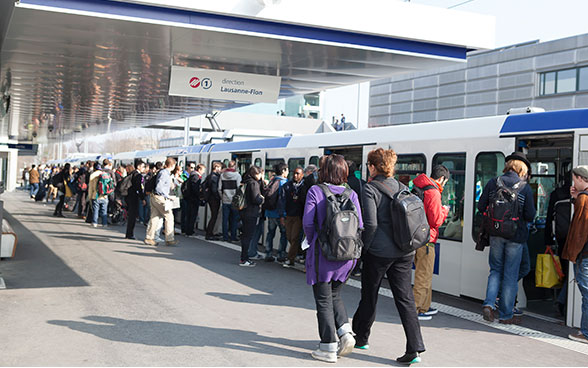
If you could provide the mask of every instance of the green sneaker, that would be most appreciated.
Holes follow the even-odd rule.
[[[355,346],[354,347],[358,349],[367,350],[369,349],[369,344],[361,345],[355,344]]]
[[[419,353],[407,353],[404,355],[396,359],[397,362],[409,365],[419,363],[421,362],[421,357],[420,359]]]

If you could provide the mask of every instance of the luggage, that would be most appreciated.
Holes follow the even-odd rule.
[[[330,261],[345,261],[357,259],[361,256],[362,243],[361,238],[361,230],[359,226],[359,221],[358,210],[350,198],[352,191],[350,188],[345,188],[344,192],[340,194],[334,194],[326,184],[318,184],[319,188],[323,191],[327,199],[326,217],[321,227],[318,238],[323,256]]]
[[[46,191],[44,187],[40,186],[38,191],[34,198],[36,202],[43,201],[46,195]]]

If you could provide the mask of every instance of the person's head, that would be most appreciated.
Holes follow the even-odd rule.
[[[159,161],[155,163],[155,170],[158,171],[162,169],[163,167],[163,163]]]
[[[180,175],[182,171],[181,167],[180,166],[176,164],[171,171],[172,175]]]
[[[304,174],[305,178],[306,176],[314,174],[317,170],[317,169],[316,165],[310,164],[304,170]]]
[[[298,183],[303,179],[304,175],[304,171],[302,167],[300,166],[299,166],[295,168],[293,172],[293,181],[297,183]]]
[[[287,177],[289,173],[287,164],[282,162],[275,165],[274,164],[274,169],[277,176],[286,177]]]
[[[450,173],[447,167],[443,165],[437,165],[433,167],[431,174],[431,179],[434,180],[442,189],[446,185],[450,178]]]
[[[135,164],[136,165],[136,169],[139,173],[143,173],[145,170],[145,163],[141,160],[137,160]]]
[[[350,160],[346,160],[347,166],[348,164],[349,172],[349,176],[355,175],[354,174],[356,170],[357,172],[357,166],[354,162]]]
[[[126,170],[127,174],[131,174],[131,173],[136,170],[135,169],[134,165],[130,164],[129,163],[126,167]]]
[[[348,172],[348,167],[343,156],[336,154],[332,154],[325,157],[319,173],[319,181],[322,183],[327,183],[337,185],[341,185],[347,182]]]
[[[253,165],[247,170],[247,176],[248,176],[257,181],[261,180],[263,173],[262,169],[259,166]]]
[[[216,172],[216,173],[220,172],[222,168],[222,164],[219,162],[213,162],[212,165],[212,172]]]
[[[171,171],[176,165],[176,161],[174,158],[168,157],[165,161],[165,168]]]
[[[71,171],[71,167],[70,163],[66,163],[64,167],[64,171],[67,173],[70,173]]]
[[[31,169],[35,169],[36,165],[33,164],[31,167]]]
[[[108,160],[110,159],[104,159],[102,165],[103,163],[103,167],[106,168],[110,168],[111,164],[112,163]]]
[[[231,160],[230,162],[229,160],[228,167],[230,169],[235,169],[236,167],[236,162],[235,160]]]
[[[186,170],[188,173],[189,174],[196,169],[196,164],[192,162],[193,163],[189,163],[186,167]]]
[[[582,165],[577,167],[572,170],[572,177],[573,185],[577,191],[585,191],[588,187],[588,165]]]
[[[515,173],[522,179],[526,179],[528,174],[528,166],[523,161],[515,159],[510,159],[512,160],[507,161],[504,168],[503,172],[506,173],[510,171]]]
[[[525,154],[522,152],[514,152],[505,158],[505,166],[503,172],[506,173],[510,171],[515,173],[523,180],[528,180],[529,176],[531,172],[531,165]]]
[[[196,171],[201,175],[203,175],[206,169],[205,165],[203,164],[198,164],[196,167]]]
[[[149,163],[149,171],[154,172],[158,169],[157,168],[155,164],[156,163]]]
[[[382,175],[386,177],[392,177],[394,174],[394,170],[397,159],[396,153],[391,149],[386,150],[382,148],[376,148],[368,153],[367,163],[367,167],[371,178],[378,175]]]

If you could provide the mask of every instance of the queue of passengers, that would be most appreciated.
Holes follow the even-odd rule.
[[[353,164],[337,154],[321,157],[318,166],[296,167],[290,181],[288,166],[283,163],[275,165],[273,174],[264,179],[264,170],[252,164],[241,178],[235,161],[230,161],[227,168],[215,161],[208,176],[205,165],[190,163],[184,172],[171,157],[161,166],[148,167],[141,161],[126,167],[117,183],[111,182],[123,199],[128,213],[126,238],[134,239],[135,218],[148,219],[145,243],[154,246],[163,241],[169,246],[177,244],[174,229],[174,209],[181,209],[181,232],[188,237],[193,236],[199,205],[208,204],[212,215],[206,227],[206,240],[221,240],[214,232],[218,213],[222,210],[222,240],[241,243],[240,266],[253,267],[256,260],[279,261],[286,267],[294,267],[297,256],[303,260],[307,282],[312,287],[316,304],[320,345],[311,355],[320,361],[337,362],[337,357],[350,354],[354,348],[369,350],[369,337],[375,317],[378,290],[385,276],[388,280],[407,340],[405,352],[397,361],[408,364],[420,362],[420,355],[425,349],[419,322],[431,319],[438,311],[431,307],[435,247],[441,226],[446,220],[449,210],[442,202],[442,191],[452,175],[443,164],[433,167],[430,177],[422,173],[414,179],[412,195],[404,185],[393,177],[397,157],[395,151],[378,148],[368,153],[369,180],[366,184],[355,176]],[[527,242],[530,222],[536,217],[533,196],[529,184],[531,164],[522,152],[514,152],[505,159],[504,174],[487,182],[477,207],[484,216],[481,233],[486,234],[490,271],[482,315],[485,320],[505,324],[521,324],[515,305],[519,280],[529,272]],[[576,200],[574,214],[561,255],[572,263],[582,296],[582,314],[581,329],[569,338],[588,344],[588,165],[573,169],[570,196]],[[67,164],[53,183],[59,189],[60,201],[69,186],[60,189],[59,180],[65,184],[75,182],[86,172],[87,188],[96,227],[98,213],[106,225],[104,214],[108,205],[108,179],[111,168],[109,160],[101,164],[89,162],[74,175]],[[399,211],[398,200],[419,197],[427,233],[424,239],[400,242],[398,233],[417,217]],[[341,288],[362,259],[361,270],[361,299],[350,323],[341,295]],[[266,219],[269,223],[263,252],[257,250]],[[273,242],[278,228],[280,232],[279,247],[274,255]],[[163,222],[165,240],[156,239]],[[415,267],[414,287],[410,284],[413,263]],[[150,215],[140,213],[150,208]],[[238,240],[239,222],[242,234]]]

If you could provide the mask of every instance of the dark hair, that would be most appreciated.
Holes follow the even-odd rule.
[[[341,185],[347,182],[348,172],[349,174],[348,166],[343,156],[336,154],[330,154],[332,155],[326,156],[324,160],[321,157],[322,164],[319,173],[319,182],[324,183],[328,183],[336,185]]]
[[[253,165],[247,170],[246,175],[250,177],[254,180],[255,180],[255,176],[261,173],[262,173],[262,169],[259,166]]]
[[[274,165],[274,170],[276,174],[277,175],[281,175],[284,171],[288,169],[288,165],[282,162]]]
[[[103,161],[103,165],[106,166],[110,165],[110,161],[108,159],[104,159]]]
[[[154,169],[155,167],[156,169],[156,165],[153,163],[149,163],[149,165],[148,165],[150,170]]]
[[[350,160],[346,160],[347,166],[348,164],[349,172],[350,174],[355,173],[353,172],[357,171],[357,166],[354,162]]]
[[[432,170],[431,177],[432,179],[437,180],[443,177],[448,180],[449,180],[451,176],[449,171],[447,167],[443,165],[435,165]]]
[[[141,160],[137,160],[135,163],[136,168],[137,168],[143,164],[145,163]]]
[[[162,162],[159,162],[159,161],[155,163],[155,168],[158,170],[160,170],[163,166]]]
[[[31,169],[33,169],[37,166],[35,164],[32,164]]]

